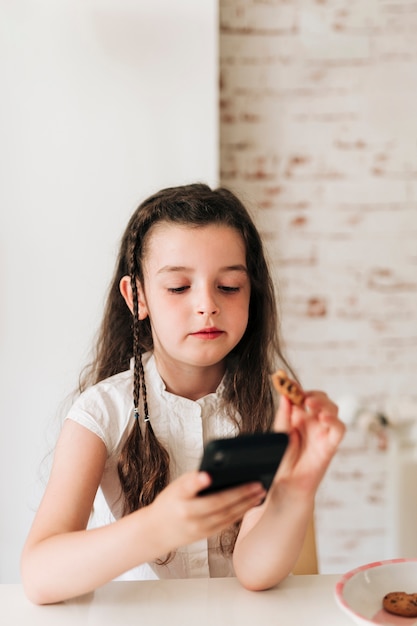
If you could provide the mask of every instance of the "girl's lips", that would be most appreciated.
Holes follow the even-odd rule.
[[[192,333],[192,336],[203,339],[210,340],[218,338],[225,331],[222,331],[216,328],[205,328],[207,329],[202,329],[196,332]]]

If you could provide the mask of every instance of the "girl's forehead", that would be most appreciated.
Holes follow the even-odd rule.
[[[245,251],[245,246],[243,238],[240,232],[236,229],[230,226],[223,224],[191,225],[185,224],[178,224],[171,222],[161,221],[152,226],[148,234],[146,249],[149,253],[156,248],[160,249],[161,245],[171,246],[186,244],[188,248],[200,246],[203,241],[214,244],[223,242]]]
[[[232,227],[221,224],[211,224],[202,226],[182,225],[172,223],[160,222],[153,227],[146,244],[143,260],[146,266],[155,268],[167,265],[184,266],[190,266],[203,263],[218,264],[219,266],[246,265],[246,247],[242,236],[239,231]]]

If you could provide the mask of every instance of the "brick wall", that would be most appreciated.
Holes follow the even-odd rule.
[[[281,302],[283,337],[286,351],[306,388],[325,388],[334,399],[355,395],[361,405],[386,412],[394,423],[417,418],[417,2],[410,0],[220,0],[220,182],[234,190],[255,212],[272,260]],[[363,435],[350,433],[327,477],[317,502],[322,564],[343,570],[348,563],[379,558],[388,532],[375,503],[386,510],[389,468],[388,453],[369,454],[369,443],[352,443]],[[366,531],[342,501],[359,503],[369,526]],[[374,548],[363,553],[367,533],[374,536]],[[407,415],[401,413],[406,397]],[[329,529],[326,519],[335,521]]]

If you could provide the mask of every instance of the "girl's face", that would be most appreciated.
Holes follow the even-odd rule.
[[[152,330],[155,357],[159,363],[171,366],[177,364],[199,367],[223,366],[225,357],[238,343],[244,334],[248,321],[250,293],[250,280],[247,272],[245,244],[239,232],[230,227],[219,225],[209,225],[201,227],[184,226],[163,222],[155,225],[149,235],[143,264],[144,284],[139,289],[139,319],[149,316]]]

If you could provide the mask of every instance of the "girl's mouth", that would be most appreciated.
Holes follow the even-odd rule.
[[[217,329],[219,328],[213,327],[209,327],[211,328],[205,328],[200,330],[193,333],[191,333],[194,337],[205,340],[212,340],[217,338],[221,335],[222,335],[224,331]]]

